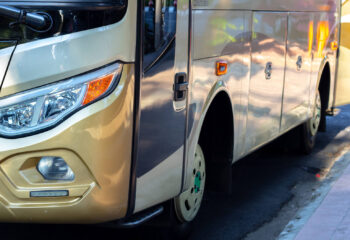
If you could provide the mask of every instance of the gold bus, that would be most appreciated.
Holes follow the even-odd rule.
[[[335,115],[335,106],[350,103],[348,75],[350,71],[346,61],[350,45],[348,31],[349,19],[347,1],[325,0],[230,0],[0,0],[0,222],[74,223],[98,223],[116,220],[122,225],[135,226],[162,212],[166,203],[178,223],[192,222],[199,210],[205,188],[225,192],[230,184],[232,164],[262,146],[289,131],[296,133],[291,141],[299,143],[301,152],[310,153],[314,145],[317,131],[326,131],[326,115]],[[342,8],[344,17],[340,19]]]

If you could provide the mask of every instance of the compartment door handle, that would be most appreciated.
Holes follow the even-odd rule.
[[[187,74],[185,73],[178,73],[175,75],[175,79],[173,87],[174,93],[174,101],[181,101],[185,99],[187,94],[188,88]]]

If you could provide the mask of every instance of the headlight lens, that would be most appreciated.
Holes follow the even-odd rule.
[[[36,101],[32,101],[25,103],[16,105],[1,109],[0,114],[0,123],[3,128],[10,130],[15,130],[30,126],[34,111],[35,105],[36,105]]]
[[[83,87],[84,86],[79,86],[81,87],[78,87],[62,91],[58,93],[49,95],[45,98],[40,118],[39,123],[42,123],[50,121],[54,119],[58,116],[64,112],[68,111],[76,105],[80,98]]]
[[[122,64],[114,64],[109,66],[87,74],[79,76],[53,84],[10,96],[0,100],[0,134],[9,137],[14,137],[26,134],[30,134],[51,127],[59,122],[73,112],[74,112],[86,105],[99,99],[108,93],[112,86],[119,78],[122,68]]]

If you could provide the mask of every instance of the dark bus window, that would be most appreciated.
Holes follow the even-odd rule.
[[[18,2],[19,3],[33,2],[34,3],[60,3],[58,4],[65,3],[73,3],[86,4],[90,3],[99,4],[103,4],[105,3],[117,5],[125,5],[127,1],[128,0],[20,0],[16,1],[12,0],[0,0],[0,3],[4,2],[13,4],[14,3]]]
[[[16,8],[17,11],[22,10],[29,12],[36,12],[45,13],[52,18],[52,24],[50,28],[46,29],[48,31],[37,31],[23,24],[11,24],[17,21],[16,17],[11,17],[4,13],[0,14],[0,39],[14,39],[18,41],[18,43],[24,43],[44,39],[51,37],[55,37],[100,27],[113,24],[123,19],[127,10],[127,0],[0,0],[0,7],[8,6]]]
[[[144,0],[144,69],[151,65],[167,48],[174,39],[176,30],[176,20],[177,4],[177,0]]]

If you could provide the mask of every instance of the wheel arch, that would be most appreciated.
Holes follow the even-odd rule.
[[[331,75],[331,69],[329,61],[325,58],[322,63],[320,67],[320,69],[318,73],[318,79],[316,87],[320,90],[321,97],[324,102],[321,104],[325,103],[325,108],[328,109],[330,93]]]
[[[232,102],[228,90],[224,87],[214,88],[213,93],[208,95],[213,97],[207,99],[205,103],[201,114],[202,118],[200,122],[198,139],[197,140],[203,150],[206,161],[207,171],[207,188],[217,191],[226,192],[230,191],[232,178],[231,175],[231,166],[233,158],[234,144],[234,111]]]
[[[327,110],[329,107],[330,94],[331,86],[331,69],[330,64],[328,61],[324,61],[322,65],[321,66],[318,77],[318,81],[316,86],[316,90],[319,90],[321,97],[321,119],[319,127],[319,131],[324,132],[326,131],[326,114]]]

